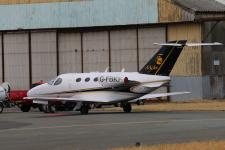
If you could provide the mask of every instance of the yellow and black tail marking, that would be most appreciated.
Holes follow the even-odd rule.
[[[141,70],[140,73],[145,74],[156,75],[169,76],[169,75],[179,56],[181,52],[186,44],[187,41],[185,40],[182,40],[178,41],[172,41],[168,43],[175,43],[183,45],[181,46],[162,46],[160,49],[150,60]]]

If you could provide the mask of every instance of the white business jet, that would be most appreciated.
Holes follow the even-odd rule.
[[[135,102],[142,100],[161,97],[184,94],[188,93],[190,92],[184,92],[162,93],[155,94],[151,93],[153,91],[169,83],[170,79],[169,75],[175,63],[181,52],[185,46],[193,46],[216,45],[223,45],[220,43],[189,43],[185,40],[181,40],[162,44],[154,43],[162,46],[160,49],[141,70],[140,72],[124,72],[124,70],[120,72],[112,72],[104,71],[106,72],[84,73],[72,73],[64,74],[60,75],[47,83],[35,87],[28,91],[28,96],[24,99],[31,99],[35,103],[42,104],[51,112],[55,112],[54,106],[54,102],[58,101],[65,102],[72,102],[76,103],[75,110],[79,111],[83,114],[87,114],[91,108],[96,107],[103,105],[119,105],[123,108],[124,112],[131,112],[132,108],[130,103]]]

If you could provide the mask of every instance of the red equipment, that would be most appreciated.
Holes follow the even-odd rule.
[[[37,104],[33,104],[32,100],[24,100],[23,98],[27,96],[27,94],[28,90],[12,90],[14,91],[10,91],[9,94],[9,100],[18,106],[21,110],[21,111],[26,112],[27,112],[32,108],[30,107],[37,108],[38,106]],[[32,84],[32,88],[39,85],[44,83],[45,82],[42,81]]]

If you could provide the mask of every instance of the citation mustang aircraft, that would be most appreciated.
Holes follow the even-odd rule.
[[[155,90],[161,87],[166,85],[170,80],[169,75],[175,63],[181,52],[185,46],[219,45],[222,45],[219,43],[189,43],[185,40],[181,40],[162,44],[154,43],[162,46],[158,51],[142,69],[138,72],[107,72],[79,73],[73,73],[63,74],[52,80],[47,83],[35,87],[28,91],[28,96],[24,99],[32,99],[34,103],[42,104],[50,112],[55,112],[54,104],[56,101],[69,102],[73,102],[77,104],[74,109],[81,112],[81,114],[88,114],[88,112],[91,108],[96,107],[103,105],[119,105],[123,108],[124,112],[131,112],[132,108],[130,103],[148,99],[176,95],[185,94],[190,92],[184,92],[162,93],[155,94],[151,93]]]

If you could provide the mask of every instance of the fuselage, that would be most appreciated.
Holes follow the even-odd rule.
[[[28,96],[33,97],[39,96],[58,97],[64,97],[66,98],[71,97],[77,94],[82,96],[86,94],[87,95],[102,95],[103,93],[108,97],[119,97],[114,100],[131,99],[136,98],[144,94],[144,93],[148,93],[158,88],[159,87],[147,88],[142,88],[142,85],[146,83],[155,83],[159,82],[162,83],[166,83],[170,81],[170,77],[166,76],[161,76],[141,74],[136,72],[95,72],[91,73],[73,73],[63,74],[52,80],[47,83],[40,85],[32,89],[28,92]],[[125,92],[126,94],[120,94]],[[119,95],[124,95],[120,97]]]

